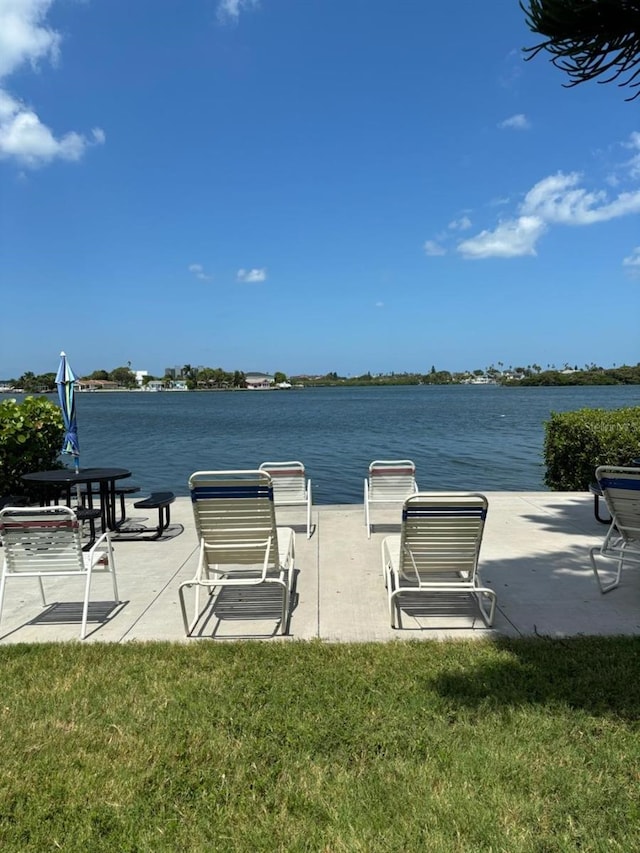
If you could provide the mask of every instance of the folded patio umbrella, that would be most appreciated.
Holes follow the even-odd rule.
[[[74,455],[75,470],[79,471],[79,461],[80,451],[78,437],[75,398],[75,385],[76,377],[67,360],[65,352],[60,352],[61,359],[56,378],[59,399],[62,412],[65,431],[61,453]]]

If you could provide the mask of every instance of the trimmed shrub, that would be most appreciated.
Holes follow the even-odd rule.
[[[49,470],[63,467],[59,457],[63,441],[64,429],[61,410],[56,404],[44,397],[27,397],[20,404],[14,399],[8,399],[0,402],[0,495],[25,494],[25,485],[21,479],[22,474],[42,470]]]
[[[599,465],[629,465],[632,460],[640,457],[640,407],[629,407],[615,410],[589,409],[560,413],[552,412],[550,419],[545,424],[544,458],[546,466],[545,482],[552,490],[573,491],[587,490],[589,485],[595,478],[595,468]]]

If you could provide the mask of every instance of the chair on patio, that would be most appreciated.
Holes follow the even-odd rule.
[[[368,476],[364,481],[364,499],[365,521],[368,538],[370,538],[372,525],[371,520],[370,504],[377,503],[404,502],[406,498],[418,491],[415,464],[410,460],[374,460],[369,466]]]
[[[607,533],[601,546],[592,548],[589,553],[592,567],[602,593],[608,592],[619,585],[624,563],[640,564],[640,469],[636,467],[600,466],[596,470],[596,479],[612,519]],[[613,579],[607,582],[602,579],[595,555],[616,561],[617,565]]]
[[[200,544],[198,564],[195,576],[179,586],[179,594],[185,632],[190,636],[204,612],[200,608],[199,592],[202,587],[211,595],[217,590],[219,595],[225,587],[245,588],[266,585],[278,585],[282,591],[280,631],[287,634],[294,567],[295,534],[292,528],[276,528],[272,479],[266,471],[254,470],[200,471],[191,475],[189,482],[196,529]],[[183,590],[195,586],[195,610],[193,619],[189,624]]]
[[[65,506],[44,507],[6,507],[0,511],[0,537],[4,546],[4,559],[0,587],[0,620],[2,615],[7,580],[14,577],[38,577],[43,606],[46,606],[43,578],[80,576],[86,578],[80,635],[81,640],[86,636],[92,575],[97,572],[105,572],[111,575],[115,605],[119,603],[114,557],[109,534],[104,532],[87,553],[82,550],[81,524],[73,510]]]
[[[286,462],[264,462],[259,466],[259,470],[267,471],[271,476],[273,485],[275,506],[290,506],[301,505],[306,506],[306,516],[307,540],[311,535],[312,491],[311,481],[306,478],[306,472],[303,463],[298,461],[290,461]]]
[[[496,601],[495,591],[481,585],[478,573],[478,560],[488,504],[484,494],[458,492],[453,493],[418,493],[406,499],[403,507],[401,532],[399,536],[387,536],[382,543],[382,563],[386,586],[392,627],[401,627],[401,608],[399,598],[403,593],[422,594],[433,597],[441,593],[463,593],[474,596],[488,628],[493,624]]]

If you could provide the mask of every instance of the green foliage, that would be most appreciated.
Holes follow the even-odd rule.
[[[505,385],[532,386],[579,386],[640,384],[640,364],[633,367],[624,365],[617,368],[604,368],[593,365],[587,367],[583,370],[575,370],[566,373],[555,369],[543,371],[539,370],[535,373],[525,371],[524,375],[516,379],[504,379],[500,381]]]
[[[524,50],[526,60],[545,50],[551,55],[551,62],[569,76],[568,88],[599,77],[601,82],[618,81],[619,86],[637,87],[640,70],[640,11],[637,3],[626,0],[527,0],[521,0],[520,5],[525,14],[526,23],[533,32],[543,37],[539,43]],[[626,100],[634,100],[640,92],[636,93]]]
[[[573,412],[553,413],[545,424],[544,460],[546,465],[545,482],[552,490],[574,491],[585,490],[594,479],[594,470],[599,464],[628,465],[632,459],[640,457],[640,407],[630,407],[612,411],[600,409],[583,409]]]
[[[58,405],[45,398],[26,397],[20,404],[12,398],[0,402],[0,495],[20,494],[26,490],[20,476],[29,472],[63,467],[58,458],[61,449],[64,433],[64,429],[61,411]]]
[[[26,371],[16,382],[18,388],[29,394],[34,393],[47,392],[55,389],[55,384],[56,374],[52,372],[37,375],[30,371]]]
[[[109,373],[109,379],[124,387],[131,388],[136,386],[136,377],[129,367],[122,366],[116,368]]]

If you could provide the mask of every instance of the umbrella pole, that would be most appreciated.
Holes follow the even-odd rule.
[[[81,494],[80,485],[79,482],[76,486],[76,495],[78,506],[82,505],[81,504]],[[75,463],[75,473],[79,475],[79,457],[75,455],[74,459]]]

